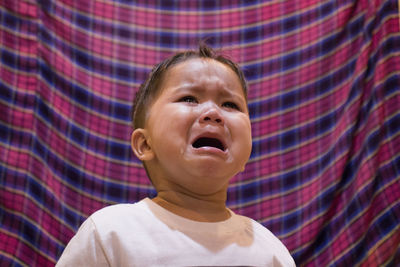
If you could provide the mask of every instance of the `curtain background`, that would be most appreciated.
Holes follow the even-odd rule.
[[[233,178],[228,197],[228,205],[236,212],[256,219],[278,236],[288,248],[299,266],[394,266],[400,264],[400,51],[399,12],[397,0],[327,0],[246,1],[232,0],[203,1],[153,0],[139,1],[117,0],[0,0],[0,266],[50,266],[55,263],[67,243],[87,216],[105,206],[121,202],[133,202],[155,194],[141,164],[130,151],[130,108],[135,92],[154,64],[178,51],[195,47],[200,39],[206,39],[216,49],[220,48],[243,67],[249,83],[249,103],[254,141],[252,155],[245,171]]]

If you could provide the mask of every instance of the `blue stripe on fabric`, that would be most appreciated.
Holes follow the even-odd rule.
[[[358,153],[354,154],[352,159],[348,160],[343,173],[341,182],[340,183],[340,187],[344,187],[353,181],[356,173],[357,173],[361,163],[362,163],[362,159],[367,158],[375,153],[384,140],[380,140],[381,136],[381,127],[379,129],[367,134],[367,141],[365,141],[366,145],[359,150]],[[382,126],[383,129],[389,129],[391,124],[397,128],[394,134],[400,132],[400,112],[390,120],[384,122]]]
[[[371,204],[375,197],[374,192],[379,192],[382,188],[386,186],[387,182],[383,181],[381,177],[378,172],[377,176],[370,179],[370,183],[367,182],[363,188],[355,194],[353,198],[344,209],[344,210],[337,214],[335,220],[330,223],[333,224],[329,227],[338,231],[343,227],[342,221],[346,221],[346,224],[351,224],[355,218],[357,218],[361,211],[367,209]],[[335,227],[331,226],[336,224],[338,227],[338,229],[334,228]],[[361,200],[369,200],[367,201],[359,201]]]
[[[266,75],[272,75],[283,71],[287,71],[318,58],[322,57],[336,48],[342,43],[354,39],[354,37],[362,34],[363,32],[361,26],[364,18],[360,17],[348,25],[349,28],[354,28],[352,34],[346,35],[348,38],[343,38],[343,32],[338,32],[331,35],[311,46],[307,46],[303,49],[287,54],[285,56],[274,59],[253,64],[244,65],[245,72],[247,80],[251,81],[262,78]],[[301,56],[306,54],[314,56],[306,57]],[[266,70],[262,73],[258,72],[259,69]],[[300,58],[304,60],[296,62],[295,61]],[[345,66],[349,66],[353,61],[346,64]]]
[[[375,69],[379,62],[379,59],[383,58],[388,55],[392,54],[398,51],[400,51],[400,36],[394,36],[387,38],[370,56],[367,65],[367,70],[366,75],[367,79],[372,77],[375,73]]]
[[[37,32],[35,29],[36,29],[37,25],[32,19],[28,17],[16,16],[12,13],[7,11],[7,9],[0,8],[0,17],[1,27],[7,28],[8,29],[15,33],[16,31],[20,33],[23,32],[23,33],[28,35],[35,36]]]
[[[32,174],[27,174],[18,170],[13,170],[8,168],[4,166],[0,162],[0,173],[7,173],[8,178],[3,181],[2,185],[23,192],[29,193],[28,195],[37,201],[41,205],[47,207],[52,213],[52,215],[60,218],[68,225],[73,229],[77,229],[85,218],[79,215],[76,211],[72,210],[65,206],[63,202],[59,202],[54,199],[54,193],[50,192],[37,181],[37,179],[41,179],[41,177],[34,177],[30,175]],[[52,168],[56,173],[61,174],[60,166],[64,166],[64,162],[60,163],[57,168]],[[54,207],[54,203],[57,203],[61,209]],[[54,167],[51,163],[47,167]],[[51,201],[48,200],[55,200]]]
[[[303,210],[301,209],[290,213],[282,217],[281,219],[283,222],[283,228],[285,233],[289,233],[301,227],[302,217]]]
[[[394,136],[400,132],[400,113],[387,120],[385,124],[384,123],[385,129],[389,130],[386,132],[387,136],[387,138],[390,138]]]
[[[37,61],[36,57],[21,56],[21,55],[10,52],[8,50],[4,49],[0,49],[0,57],[1,61],[4,65],[14,69],[18,69],[18,71],[24,71],[22,72],[32,73],[37,71]]]
[[[162,1],[154,1],[153,3],[146,1],[144,3],[140,3],[136,2],[135,5],[144,8],[153,8],[158,10],[167,11],[177,11],[177,7],[179,7],[179,11],[189,11],[204,12],[224,9],[239,8],[244,8],[254,6],[263,2],[259,0],[235,1],[224,1],[222,0],[218,1],[212,0],[192,1],[192,5],[188,7],[184,8],[185,6],[181,7],[182,1],[178,0],[164,0]],[[118,0],[116,1],[127,2],[127,0]]]
[[[3,175],[8,175],[6,176],[0,176],[5,178],[2,178],[2,185],[12,188],[16,190],[25,191],[26,189],[26,173],[8,168],[6,164],[2,162],[0,162],[0,173]]]
[[[8,257],[5,255],[1,253],[0,254],[0,262],[6,266],[20,267],[24,267],[26,266],[22,265],[16,260],[14,255],[10,255],[10,257]],[[0,221],[1,223],[1,219]]]
[[[122,189],[117,189],[119,193],[122,192],[120,196],[124,194],[129,195],[126,193],[130,190],[135,190],[137,185],[133,185],[128,187],[126,184],[120,184],[116,182],[103,180],[102,178],[98,178],[85,172],[85,170],[81,170],[66,161],[62,158],[57,155],[50,149],[44,144],[40,140],[36,139],[33,145],[33,152],[47,163],[47,167],[51,169],[55,174],[68,184],[69,184],[78,190],[86,191],[86,192],[90,190],[90,188],[120,188]],[[103,190],[94,191],[90,193],[90,194],[103,199],[106,201],[114,201],[116,196],[115,193],[110,196],[104,194]],[[70,214],[73,215],[72,211]]]
[[[14,133],[10,128],[1,121],[0,122],[0,141],[1,141],[6,144],[8,143],[12,132],[13,133]]]
[[[267,222],[263,223],[267,228],[271,229],[275,229],[274,225],[279,225],[279,231],[275,231],[274,233],[279,236],[282,236],[290,234],[296,229],[302,228],[302,225],[293,225],[294,221],[298,221],[303,215],[304,210],[306,210],[313,213],[309,214],[310,218],[314,218],[322,215],[326,213],[331,204],[336,191],[336,184],[332,182],[332,184],[324,188],[313,201],[305,205],[300,208],[288,213],[282,217],[277,218],[268,220]],[[327,232],[330,231],[330,228],[325,226],[320,232],[315,242],[317,253],[325,248],[324,247],[330,243],[332,235]],[[299,252],[295,253],[300,255],[304,252]],[[287,220],[291,220],[291,222],[284,223]],[[314,207],[311,211],[310,207]]]
[[[266,138],[263,139],[253,140],[253,147],[257,147],[259,150],[253,149],[251,153],[251,158],[262,156],[270,153],[295,147],[301,142],[315,138],[324,134],[331,131],[336,125],[338,116],[341,112],[341,109],[337,109],[320,117],[317,120],[300,127],[287,131],[283,131],[281,134]],[[309,132],[314,134],[312,135],[302,135],[301,132]],[[314,129],[317,125],[318,131],[307,130],[307,128]]]
[[[96,28],[108,29],[101,33],[104,35],[109,32],[110,37],[124,39],[128,37],[135,37],[135,42],[141,42],[140,38],[136,38],[139,36],[146,36],[150,34],[157,37],[157,43],[151,44],[157,47],[170,48],[173,43],[175,48],[187,48],[187,41],[175,41],[181,38],[188,40],[203,39],[206,37],[211,37],[215,40],[210,44],[222,44],[222,40],[239,40],[240,43],[243,38],[230,38],[233,36],[242,36],[248,38],[245,42],[254,42],[263,40],[268,37],[283,34],[301,28],[333,13],[335,9],[331,8],[332,6],[331,2],[326,2],[312,9],[300,14],[296,14],[286,18],[286,22],[278,21],[267,23],[257,26],[246,27],[242,29],[225,32],[221,32],[217,29],[213,32],[205,34],[183,32],[184,34],[178,31],[174,32],[169,32],[162,30],[152,30],[137,28],[133,28],[129,25],[121,25],[115,26],[115,23],[110,23],[104,20],[95,18],[83,17],[68,9],[59,7],[66,16],[77,17],[77,25],[92,33],[93,30],[91,25],[97,25]],[[343,5],[347,5],[347,2],[341,2],[337,8]],[[296,24],[291,21],[302,21],[302,24]],[[304,19],[311,17],[315,18],[314,20]],[[154,38],[142,38],[145,40],[151,40]],[[149,41],[142,44],[151,45]],[[280,27],[281,25],[293,25],[289,26]],[[311,15],[315,13],[316,15]]]
[[[373,35],[373,32],[382,25],[382,22],[384,22],[384,19],[392,15],[397,15],[398,13],[398,7],[394,1],[384,1],[381,6],[379,10],[376,13],[372,20],[370,20],[368,24],[365,27],[365,33],[366,41],[370,41]]]
[[[94,73],[98,73],[105,76],[127,82],[139,84],[143,82],[143,77],[146,77],[150,71],[150,69],[141,67],[137,65],[133,66],[129,63],[117,63],[111,59],[107,59],[104,57],[93,55],[88,51],[82,50],[63,41],[42,28],[39,38],[45,43],[57,47],[61,47],[64,52],[71,60],[79,66]],[[42,61],[39,67],[47,71],[46,63]],[[104,71],[106,70],[112,70],[110,71]],[[72,57],[68,55],[73,55]]]
[[[336,266],[342,266],[342,263],[351,262],[359,262],[365,257],[367,252],[378,242],[382,240],[382,238],[394,231],[398,226],[399,217],[395,215],[394,210],[400,210],[400,205],[398,204],[393,207],[382,214],[378,216],[378,219],[374,221],[362,238],[356,241],[354,246],[345,254],[339,259],[335,262]],[[358,212],[361,213],[364,209],[360,210],[358,207]]]
[[[355,70],[356,58],[341,67],[336,71],[327,76],[322,78],[311,84],[296,88],[297,89],[289,92],[284,92],[279,95],[260,101],[249,103],[248,107],[251,119],[256,119],[297,105],[300,103],[308,101],[328,93],[347,80],[351,77]],[[355,87],[351,89],[353,90],[349,97],[348,102],[351,102],[356,95],[357,90],[355,90],[361,86],[360,80],[356,80]],[[283,100],[283,105],[274,105],[275,103],[279,103],[282,98]]]
[[[4,180],[2,185],[23,192],[28,193],[28,195],[36,200],[39,204],[48,208],[52,212],[52,216],[56,216],[69,225],[74,229],[78,229],[84,218],[80,216],[75,212],[63,206],[63,203],[56,202],[62,207],[61,213],[59,209],[54,208],[48,200],[53,198],[53,193],[48,191],[29,175],[10,169],[6,170],[8,178]],[[23,224],[17,229],[10,227],[6,227],[7,230],[19,235],[28,243],[34,246],[38,245],[44,237],[47,243],[48,242],[52,243],[48,247],[57,247],[58,252],[62,251],[64,247],[55,242],[51,239],[37,227],[27,220],[20,216],[12,213],[9,213],[0,207],[0,214],[7,216],[9,221],[15,220]],[[0,162],[0,169],[7,169],[2,166]],[[5,223],[1,225],[5,228]],[[54,257],[58,255],[56,252],[57,255],[51,255]],[[48,251],[49,253],[54,251]]]
[[[31,144],[32,138],[32,134],[31,130],[27,131],[13,128],[11,125],[7,124],[0,120],[0,141],[1,141],[5,144],[11,145],[17,148],[22,148],[29,149]]]
[[[400,90],[400,74],[398,73],[393,73],[391,76],[387,77],[385,81],[378,86],[376,90],[382,90],[383,92],[383,96],[386,97],[390,96],[396,93]],[[400,41],[400,35],[398,40]],[[400,45],[399,48],[400,50]]]
[[[237,0],[234,1],[230,0],[221,0],[217,1],[213,0],[191,1],[169,0],[165,0],[161,1],[157,0],[147,0],[145,1],[141,0],[137,1],[127,0],[115,0],[112,2],[129,5],[132,7],[145,8],[143,9],[149,10],[153,9],[157,11],[184,12],[192,11],[197,13],[202,12],[215,11],[219,11],[229,9],[243,9],[257,5],[265,3],[265,1],[261,0],[245,0],[247,1]],[[40,0],[43,2],[46,0]]]
[[[6,105],[10,107],[10,110],[14,109],[13,108],[12,106],[17,107],[21,107],[22,109],[30,111],[32,109],[33,109],[35,99],[35,95],[33,93],[24,91],[22,90],[16,90],[0,80],[0,99],[7,103]],[[28,117],[30,117],[30,114],[27,114]],[[9,111],[9,114],[13,112]]]
[[[240,192],[236,192],[239,193],[240,193],[240,198],[243,203],[250,202],[251,202],[259,198],[259,187],[258,187],[255,185],[259,182],[256,181],[252,181],[254,182],[243,184],[240,189],[241,189]]]
[[[398,202],[391,208],[393,209],[388,209],[387,211],[380,215],[374,224],[381,236],[384,236],[388,234],[398,227],[399,223],[399,218],[400,220],[399,214],[395,215],[394,211],[400,211],[400,203]],[[374,244],[371,244],[371,248],[372,246]]]
[[[96,95],[84,88],[68,80],[54,72],[50,67],[45,64],[41,64],[41,75],[45,80],[46,82],[52,86],[56,85],[60,92],[64,94],[65,96],[91,110],[104,115],[130,122],[131,106],[130,104],[125,104],[115,101],[111,101],[102,97]],[[42,101],[39,98],[38,101]],[[97,105],[93,105],[94,102]],[[109,107],[107,108],[101,108],[103,107]]]
[[[35,246],[39,245],[41,240],[42,241],[45,237],[47,245],[51,247],[58,249],[54,255],[52,250],[44,251],[46,254],[55,258],[59,252],[60,252],[65,248],[56,242],[46,236],[48,235],[42,231],[41,228],[36,226],[22,216],[16,215],[18,214],[11,213],[7,211],[0,206],[0,214],[7,216],[9,221],[15,221],[19,222],[17,230],[14,226],[8,227],[8,225],[2,223],[2,227],[6,230],[15,234],[19,236],[23,240],[25,244]]]
[[[5,84],[0,79],[0,99],[7,103],[11,103],[13,99],[13,95],[15,92],[15,90],[13,90]]]
[[[341,157],[344,151],[345,152],[349,142],[349,134],[351,135],[352,130],[350,129],[338,138],[336,145],[332,145],[330,149],[326,153],[322,154],[317,158],[313,160],[308,164],[302,166],[292,171],[287,172],[282,174],[278,176],[270,177],[261,181],[260,180],[259,188],[268,188],[268,191],[262,192],[262,197],[279,194],[283,192],[291,191],[295,188],[303,184],[305,184],[319,177],[323,173],[330,167],[331,159]],[[274,188],[267,185],[271,184],[279,182],[280,188]],[[251,201],[251,199],[244,197],[247,195],[243,195],[241,199],[245,202]],[[344,173],[345,179],[349,178],[349,171],[345,175]],[[248,186],[250,187],[255,185],[250,183]],[[235,189],[234,188],[230,190],[234,193]],[[342,185],[338,185],[339,187]]]
[[[300,179],[300,176],[297,170],[292,170],[294,171],[287,172],[281,175],[280,178],[282,183],[282,187],[281,190],[286,191],[290,191],[293,189],[297,188],[303,181],[304,180]]]
[[[89,139],[93,142],[90,143],[104,144],[105,151],[96,150],[96,147],[92,147],[86,146],[85,148],[101,154],[108,157],[119,160],[125,160],[129,154],[131,156],[131,150],[129,142],[125,142],[121,143],[113,141],[106,137],[104,138],[92,135],[91,133],[84,129],[75,125],[73,122],[65,120],[63,116],[60,116],[57,112],[46,105],[42,100],[43,99],[38,98],[36,104],[37,102],[37,113],[43,120],[51,125],[55,122],[62,123],[67,126],[68,131],[65,133],[61,133],[71,140],[75,141],[76,144],[83,145],[88,144],[87,140]]]
[[[332,158],[342,157],[341,156],[348,146],[349,138],[349,133],[351,136],[352,130],[350,129],[338,138],[337,144],[331,146],[330,150],[311,161],[310,163],[302,166],[292,171],[282,173],[281,175],[269,177],[260,181],[258,187],[261,188],[267,188],[269,190],[261,193],[261,198],[279,194],[291,191],[295,188],[303,184],[305,184],[317,178],[329,168]],[[243,192],[249,192],[241,194],[241,201],[244,203],[253,201],[254,183],[249,183],[240,187]],[[267,185],[271,184],[276,184],[277,182],[281,187],[273,187]],[[236,190],[240,190],[235,188],[231,188],[232,194],[235,194]],[[351,173],[347,172],[344,176],[348,179]]]

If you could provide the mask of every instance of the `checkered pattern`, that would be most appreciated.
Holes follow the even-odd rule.
[[[42,0],[1,0],[0,8],[0,266],[52,266],[84,219],[90,214],[107,205],[120,202],[133,202],[155,194],[138,159],[130,151],[130,107],[135,92],[154,64],[178,51],[195,47],[199,39],[206,39],[216,49],[221,48],[242,66],[249,83],[249,103],[254,141],[252,155],[245,171],[233,178],[228,197],[228,204],[235,211],[258,220],[278,236],[287,246],[299,266],[394,266],[400,264],[400,58],[399,9],[397,0],[326,0],[244,1],[234,0],[204,1]]]

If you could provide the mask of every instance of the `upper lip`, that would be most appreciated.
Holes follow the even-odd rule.
[[[200,133],[200,134],[195,136],[191,142],[192,147],[199,139],[206,138],[213,139],[216,141],[216,145],[219,142],[222,147],[222,151],[226,151],[227,147],[227,145],[222,135],[216,132],[203,132],[205,133]],[[220,145],[214,147],[220,148],[219,146]]]

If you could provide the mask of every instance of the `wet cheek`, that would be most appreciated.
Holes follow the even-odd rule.
[[[236,132],[238,135],[238,137],[245,146],[250,148],[251,150],[252,143],[251,126],[250,121],[244,120],[243,119],[242,123],[237,123],[236,126]]]
[[[163,114],[166,116],[160,116],[160,119],[158,121],[159,125],[161,125],[159,135],[166,137],[168,134],[168,140],[176,142],[185,142],[188,136],[194,120],[193,112],[188,109],[182,108],[177,108],[175,109],[163,110]]]
[[[241,134],[246,135],[248,135],[247,134],[251,136],[251,123],[249,118],[244,115],[238,118],[235,118],[231,120],[229,120],[233,122],[232,125],[238,129]]]

